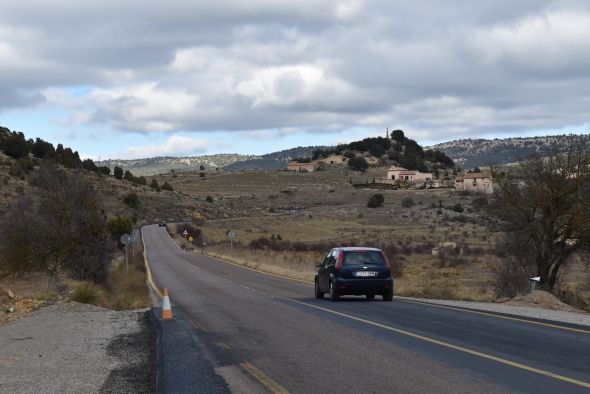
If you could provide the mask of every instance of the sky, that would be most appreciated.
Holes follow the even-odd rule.
[[[261,154],[298,146],[337,144],[385,134],[385,129],[400,129],[423,145],[463,138],[489,138],[590,132],[590,3],[586,1],[504,0],[482,1],[452,0],[346,1],[324,0],[273,1],[125,0],[0,0],[0,126],[71,147],[88,158],[136,158],[158,156],[186,156],[222,153]]]

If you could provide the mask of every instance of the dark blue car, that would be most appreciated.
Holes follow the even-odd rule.
[[[384,254],[380,249],[364,247],[343,247],[332,249],[323,262],[315,265],[319,268],[315,280],[315,297],[319,299],[323,298],[325,293],[329,294],[330,300],[334,301],[343,295],[364,295],[369,299],[374,299],[375,295],[381,295],[384,301],[392,301],[393,295],[393,281],[390,267]]]

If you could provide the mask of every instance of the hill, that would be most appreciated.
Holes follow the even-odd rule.
[[[454,161],[457,166],[466,169],[493,164],[508,164],[517,162],[530,157],[535,154],[539,154],[545,156],[564,151],[571,145],[586,144],[590,143],[590,135],[570,135],[513,138],[486,140],[488,139],[465,139],[452,141],[439,144],[429,147],[432,149],[439,150],[447,154]]]
[[[215,155],[209,155],[193,157],[158,157],[129,160],[117,159],[101,161],[101,165],[104,165],[113,168],[117,166],[130,171],[137,175],[150,175],[168,173],[172,170],[181,172],[188,171],[198,171],[202,165],[206,169],[222,168],[228,165],[238,162],[258,159],[261,156],[251,155],[229,154],[219,154]]]
[[[309,147],[298,147],[262,155],[222,154],[191,157],[160,157],[131,160],[104,160],[99,164],[113,168],[116,166],[129,170],[136,175],[149,175],[169,173],[171,170],[178,171],[198,171],[202,165],[205,169],[214,169],[218,168],[227,171],[236,171],[252,169],[257,169],[262,170],[286,168],[288,162],[297,157],[307,157],[311,156],[314,150],[322,147],[313,146]]]

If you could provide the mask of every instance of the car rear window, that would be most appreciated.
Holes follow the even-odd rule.
[[[367,265],[378,266],[385,266],[386,263],[380,251],[344,251],[343,264],[345,266]]]

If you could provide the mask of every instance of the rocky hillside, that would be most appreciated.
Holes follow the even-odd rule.
[[[108,166],[112,169],[117,166],[130,171],[136,175],[150,175],[170,172],[171,170],[180,171],[192,171],[199,170],[201,166],[208,169],[222,168],[233,163],[257,159],[261,156],[250,155],[230,154],[218,154],[216,155],[211,155],[192,157],[158,157],[129,160],[104,160],[99,164]]]
[[[116,165],[137,175],[148,175],[169,173],[171,170],[178,171],[198,171],[202,165],[205,169],[214,169],[218,168],[227,171],[238,171],[248,169],[258,169],[260,170],[286,168],[288,162],[297,157],[307,157],[311,156],[314,150],[322,147],[313,146],[311,147],[299,147],[267,154],[261,155],[222,154],[191,157],[160,157],[130,160],[109,160],[101,161],[100,165],[109,166],[112,170]]]
[[[482,139],[466,139],[447,142],[435,145],[429,148],[442,151],[452,158],[457,166],[466,169],[493,164],[507,164],[514,163],[527,158],[537,153],[544,156],[552,154],[556,152],[564,152],[569,145],[590,144],[590,134],[583,135],[564,135],[537,137],[532,137],[497,139],[490,140]]]

